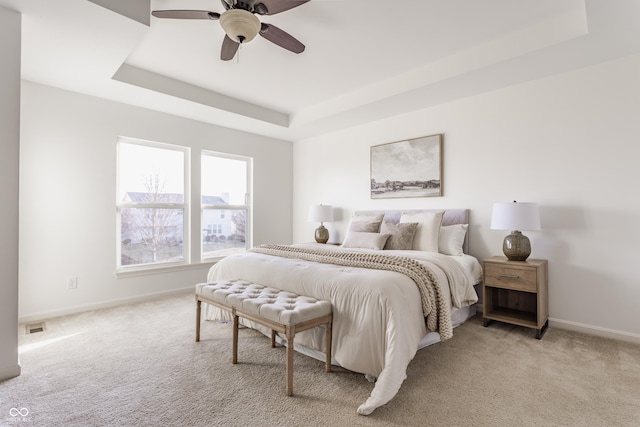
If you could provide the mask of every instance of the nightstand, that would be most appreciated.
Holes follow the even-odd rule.
[[[548,275],[547,260],[535,259],[529,259],[525,261],[510,261],[503,257],[493,257],[483,261],[484,278],[483,283],[483,323],[486,328],[493,320],[536,329],[536,338],[541,339],[548,326]]]

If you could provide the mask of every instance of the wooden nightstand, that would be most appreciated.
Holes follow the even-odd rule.
[[[483,261],[484,278],[483,285],[483,321],[485,328],[493,320],[499,321],[536,329],[536,338],[541,339],[548,326],[548,285],[547,260],[535,259],[529,259],[525,261],[510,261],[503,257],[493,257]]]

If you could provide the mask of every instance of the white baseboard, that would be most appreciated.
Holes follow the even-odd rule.
[[[550,327],[554,327],[561,329],[570,330],[596,336],[622,341],[628,342],[636,344],[640,344],[640,334],[631,333],[594,326],[558,319],[550,318],[549,323]]]
[[[18,363],[17,365],[5,367],[0,369],[0,382],[6,380],[19,376],[21,373],[21,367]]]
[[[549,326],[555,328],[574,331],[584,333],[590,335],[638,344],[640,344],[640,334],[631,333],[605,328],[584,324],[564,320],[555,318],[549,318]],[[477,304],[477,311],[481,316],[483,312],[483,304]]]
[[[108,301],[100,303],[73,307],[65,309],[37,313],[20,317],[18,323],[27,323],[44,320],[56,317],[88,311],[128,304],[138,303],[167,296],[176,295],[185,293],[194,292],[194,286],[168,291],[147,294],[139,296]],[[549,318],[549,325],[556,328],[575,331],[587,334],[636,344],[640,344],[640,334],[631,333],[553,318]],[[11,367],[0,370],[0,380],[14,377],[20,375],[20,365],[16,367]],[[482,314],[483,308],[482,304],[477,304],[477,313]]]
[[[99,303],[77,306],[59,310],[55,310],[44,312],[35,313],[19,317],[19,323],[30,323],[67,315],[123,305],[143,302],[168,296],[192,292],[195,296],[194,286],[189,286],[191,287],[154,293],[146,294],[138,296],[112,300]]]

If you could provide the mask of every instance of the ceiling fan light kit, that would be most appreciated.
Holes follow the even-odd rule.
[[[196,19],[219,20],[222,27],[226,34],[222,44],[220,59],[226,61],[233,59],[240,45],[253,40],[258,33],[267,40],[285,49],[298,54],[305,50],[305,46],[294,37],[274,25],[261,22],[254,14],[265,15],[274,15],[299,6],[311,0],[221,0],[226,11],[221,14],[216,12],[203,10],[152,10],[152,15],[158,18],[181,19]]]
[[[261,24],[259,19],[251,13],[242,9],[231,9],[226,11],[220,16],[219,20],[222,27],[225,32],[231,39],[237,43],[245,43],[253,40],[260,30]]]

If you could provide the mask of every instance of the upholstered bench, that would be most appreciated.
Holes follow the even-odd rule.
[[[284,333],[286,337],[286,394],[291,397],[293,393],[293,370],[294,338],[296,333],[325,324],[326,372],[331,372],[332,310],[330,302],[291,293],[242,280],[220,280],[210,283],[201,283],[196,285],[196,342],[200,341],[201,303],[205,302],[231,312],[233,319],[233,337],[232,344],[233,350],[232,363],[237,365],[238,335],[238,329],[239,317],[250,320],[271,329],[271,346],[276,347],[276,332]]]

